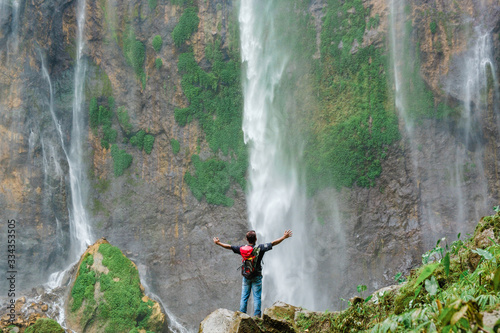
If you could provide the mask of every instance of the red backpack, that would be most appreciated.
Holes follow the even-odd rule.
[[[242,261],[241,272],[244,277],[249,278],[253,275],[256,270],[257,263],[260,251],[260,247],[253,247],[249,245],[245,245],[240,248],[240,253],[242,256]]]

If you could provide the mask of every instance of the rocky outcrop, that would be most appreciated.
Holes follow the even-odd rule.
[[[255,317],[251,317],[239,311],[235,312],[225,309],[217,309],[204,319],[200,325],[198,333],[213,333],[217,332],[238,333],[291,333],[304,332],[308,332],[307,328],[303,327],[304,321],[312,323],[313,317],[322,317],[326,313],[318,313],[309,311],[278,301],[269,308],[264,309],[263,318]],[[328,332],[329,325],[323,322],[318,324],[314,323],[312,332]],[[334,315],[334,312],[327,315]]]
[[[219,332],[236,333],[254,333],[261,332],[261,330],[255,321],[249,316],[240,312],[235,312],[225,309],[217,309],[204,319],[200,324],[199,333],[215,333]]]
[[[77,332],[101,332],[111,329],[115,332],[128,332],[135,329],[159,332],[167,332],[167,319],[161,308],[160,304],[144,294],[144,288],[140,283],[138,270],[134,263],[124,256],[118,248],[112,246],[104,239],[100,239],[83,254],[79,263],[76,275],[66,302],[67,324],[70,329]]]

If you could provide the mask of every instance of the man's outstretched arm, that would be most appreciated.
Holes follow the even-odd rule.
[[[231,249],[231,245],[220,242],[219,238],[218,237],[214,237],[213,240],[215,244],[220,246],[226,249]]]
[[[272,245],[275,246],[279,244],[284,240],[287,238],[292,237],[292,231],[290,230],[286,230],[283,236],[277,239],[272,242]]]

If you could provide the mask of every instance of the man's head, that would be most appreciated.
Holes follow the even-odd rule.
[[[255,244],[257,239],[256,232],[253,230],[246,232],[246,238],[249,244]]]

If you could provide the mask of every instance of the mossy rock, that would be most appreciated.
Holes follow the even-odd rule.
[[[87,249],[83,255],[78,265],[78,271],[67,302],[67,319],[68,327],[75,331],[80,332],[128,333],[134,330],[160,333],[167,331],[166,318],[158,302],[153,301],[144,294],[144,288],[141,284],[137,268],[134,263],[124,256],[120,249],[111,245],[105,239],[101,239]]]
[[[65,333],[65,331],[55,320],[47,318],[39,318],[35,323],[27,328],[24,332],[27,333]]]

